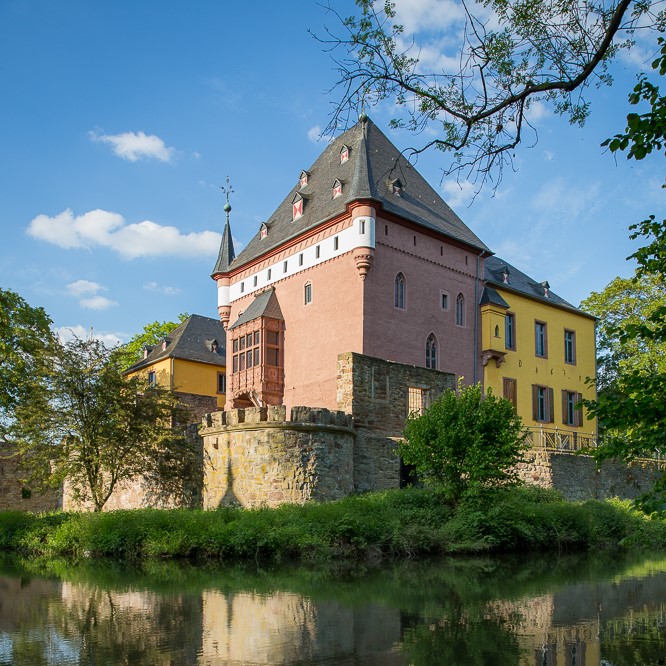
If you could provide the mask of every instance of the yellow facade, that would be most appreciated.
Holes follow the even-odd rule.
[[[585,410],[571,418],[574,394],[593,400],[596,395],[594,385],[586,383],[586,379],[596,377],[595,321],[592,317],[493,285],[509,308],[493,303],[486,303],[481,306],[482,348],[484,363],[484,385],[491,388],[494,394],[512,399],[525,425],[588,434],[596,434],[596,420],[588,420]],[[513,350],[507,342],[506,316],[512,316],[513,327]],[[537,349],[537,338],[543,336],[543,349]],[[569,348],[569,359],[565,359],[565,334]],[[572,334],[573,338],[573,362],[571,362]]]
[[[163,358],[132,373],[128,373],[129,377],[136,375],[147,377],[151,371],[155,373],[155,382],[160,386],[182,393],[212,397],[216,398],[218,409],[223,409],[226,399],[226,395],[217,391],[219,385],[217,376],[225,373],[225,368],[217,365],[175,358]]]

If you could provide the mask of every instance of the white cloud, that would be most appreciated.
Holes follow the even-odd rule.
[[[72,283],[71,283],[66,286],[68,292],[75,297],[79,297],[90,294],[94,295],[101,290],[105,290],[105,288],[95,282],[84,280],[78,280]]]
[[[144,221],[127,225],[123,217],[119,214],[97,209],[76,217],[71,209],[67,209],[53,218],[43,214],[34,218],[28,226],[27,233],[31,236],[65,249],[78,248],[92,249],[98,247],[109,248],[128,260],[143,257],[173,256],[188,257],[214,256],[218,252],[221,234],[217,232],[207,231],[182,234],[176,227],[160,225],[151,221]]]
[[[79,305],[83,308],[97,310],[105,310],[118,305],[118,303],[99,294],[100,291],[107,291],[107,288],[95,282],[84,280],[78,280],[71,283],[66,286],[67,292],[79,300]]]
[[[309,129],[307,135],[309,140],[315,144],[322,143],[329,143],[333,141],[334,137],[330,136],[324,136],[320,125],[315,125]]]
[[[155,135],[146,135],[144,132],[126,132],[114,135],[98,134],[90,131],[89,135],[92,141],[104,143],[110,145],[114,154],[128,161],[135,162],[141,159],[154,159],[163,162],[171,162],[175,151],[174,149],[166,146],[163,140]]]
[[[442,190],[444,194],[444,198],[450,207],[454,209],[466,206],[472,202],[476,193],[474,184],[467,180],[458,182],[454,180],[452,181],[445,181],[442,185]]]
[[[76,338],[86,340],[91,337],[101,341],[108,347],[114,347],[123,343],[128,336],[124,333],[114,332],[98,332],[93,330],[92,327],[87,328],[80,324],[70,326],[55,327],[54,332],[62,342],[67,342]]]
[[[160,293],[168,296],[172,296],[177,295],[181,293],[181,289],[176,287],[168,286],[161,285],[155,282],[148,282],[143,285],[143,289],[147,291]]]
[[[544,150],[544,157],[546,160],[547,161],[551,161],[555,158],[555,154],[551,151],[546,150],[545,152]]]
[[[100,295],[98,295],[93,297],[80,300],[79,302],[80,306],[86,309],[91,309],[100,311],[105,310],[118,305],[117,302]]]
[[[464,8],[460,3],[452,0],[397,0],[395,9],[396,13],[395,22],[403,26],[407,35],[411,35],[420,31],[427,31],[436,26],[438,30],[444,31],[464,19]]]

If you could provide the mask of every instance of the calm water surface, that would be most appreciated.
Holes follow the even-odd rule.
[[[0,665],[95,665],[140,664],[165,666],[280,665],[437,665],[632,666],[666,664],[666,554],[635,556],[544,556],[525,558],[452,559],[424,562],[404,562],[384,568],[357,567],[353,570],[287,568],[273,569],[199,566],[151,563],[139,570],[106,564],[0,562]]]

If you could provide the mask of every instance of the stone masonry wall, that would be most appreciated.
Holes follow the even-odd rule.
[[[338,408],[352,415],[357,434],[354,450],[354,491],[377,490],[400,487],[400,461],[397,452],[397,441],[401,438],[408,412],[408,396],[410,387],[420,391],[426,406],[447,389],[455,387],[455,375],[421,367],[393,362],[350,352],[338,355],[337,397]]]
[[[14,510],[35,512],[52,511],[61,507],[61,492],[54,490],[50,490],[43,493],[38,493],[27,483],[22,479],[22,475],[17,463],[17,459],[13,455],[14,451],[5,444],[0,444],[0,511],[9,511]]]
[[[652,488],[656,480],[661,473],[660,466],[656,461],[637,461],[628,465],[615,461],[605,461],[597,471],[593,457],[541,449],[527,451],[525,462],[518,465],[519,476],[526,483],[546,488],[553,488],[561,492],[565,499],[573,501],[618,497],[622,499],[634,499]]]
[[[353,489],[353,446],[355,435],[351,417],[345,413],[306,407],[293,407],[288,421],[285,406],[268,406],[216,412],[205,417],[200,432],[204,442],[204,508],[211,509],[221,506],[238,504],[245,507],[274,506],[284,503],[303,503],[309,500],[335,500],[350,494]]]

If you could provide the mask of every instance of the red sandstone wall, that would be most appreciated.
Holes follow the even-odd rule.
[[[419,366],[425,366],[425,345],[428,335],[433,331],[438,341],[438,370],[463,375],[470,384],[474,376],[474,359],[479,356],[474,338],[476,256],[471,252],[444,243],[425,234],[380,218],[376,222],[376,245],[374,263],[367,277],[364,304],[364,333],[363,354]],[[406,277],[406,310],[394,308],[394,280],[399,271]],[[455,325],[455,303],[458,292],[464,293],[466,313],[465,327]],[[441,291],[448,293],[448,311],[441,308]],[[479,364],[477,380],[482,381],[482,373]],[[480,260],[479,271],[483,275],[483,260]]]

